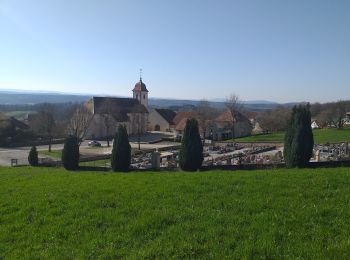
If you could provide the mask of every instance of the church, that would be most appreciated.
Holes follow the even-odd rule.
[[[86,105],[91,111],[93,115],[93,118],[89,126],[86,137],[93,139],[102,139],[108,136],[114,136],[117,129],[120,124],[125,125],[129,135],[146,134],[148,121],[148,91],[145,84],[140,76],[140,81],[136,83],[132,91],[133,93],[133,98],[98,97],[93,97],[88,101]]]

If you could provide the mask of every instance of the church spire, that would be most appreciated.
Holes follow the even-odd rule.
[[[142,82],[142,68],[140,68],[140,82]]]

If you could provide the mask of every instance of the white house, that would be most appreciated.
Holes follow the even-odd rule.
[[[149,114],[149,124],[148,126],[150,131],[165,131],[170,132],[174,127],[174,121],[173,121],[177,113],[169,109],[160,109],[156,108],[158,109],[153,109]]]
[[[320,127],[315,119],[311,124],[311,128],[314,129],[319,129]]]

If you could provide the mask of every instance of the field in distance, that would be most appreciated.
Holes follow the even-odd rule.
[[[338,129],[332,128],[328,128],[330,129],[314,129],[313,131],[315,144],[335,143],[340,142],[345,142],[350,141],[350,128]],[[276,142],[283,143],[284,141],[284,137],[285,133],[283,132],[275,132],[277,133],[264,134],[254,135],[246,137],[240,138],[235,139],[236,142]]]
[[[350,230],[350,172],[350,168],[324,169],[307,169],[244,171],[217,171],[193,173],[176,172],[138,173],[68,172],[62,169],[19,167],[17,168],[0,168],[0,259],[65,258],[195,258],[308,258],[317,259],[324,258],[343,259],[348,257],[350,250],[348,237]]]

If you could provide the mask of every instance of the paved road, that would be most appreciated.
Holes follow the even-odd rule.
[[[28,165],[28,155],[31,147],[19,147],[17,148],[0,148],[0,166],[11,166],[11,159],[18,159],[18,165]],[[107,148],[107,142],[101,141],[102,148],[96,149],[92,149],[88,147],[89,139],[81,144],[80,148],[81,154],[106,154],[111,153],[112,147],[112,142],[110,142],[110,146],[111,147]],[[154,144],[147,144],[141,143],[141,149],[153,149],[170,146],[175,145],[178,143],[166,142],[162,142]],[[52,144],[52,150],[63,150],[63,144]],[[43,150],[48,150],[48,145],[41,145],[37,147],[38,151]],[[137,149],[138,147],[138,143],[131,142],[131,147]]]

